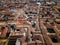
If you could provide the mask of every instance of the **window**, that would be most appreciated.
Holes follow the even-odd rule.
[[[39,38],[36,39],[39,40]]]
[[[47,28],[47,31],[50,33],[55,33],[54,29],[52,28]]]
[[[35,27],[36,25],[37,24],[33,23],[32,27]]]
[[[58,24],[60,24],[60,22],[55,22]]]
[[[58,41],[56,37],[51,37],[51,40],[55,43],[59,42]]]
[[[18,28],[17,31],[20,31]]]
[[[9,45],[15,45],[16,41],[17,40],[10,40],[8,44]]]

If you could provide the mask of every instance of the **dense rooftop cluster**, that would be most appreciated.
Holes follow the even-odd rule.
[[[0,45],[60,45],[60,7],[57,6],[60,2],[57,3],[56,1],[47,1],[43,0],[45,1],[37,0],[1,0],[0,3]]]

